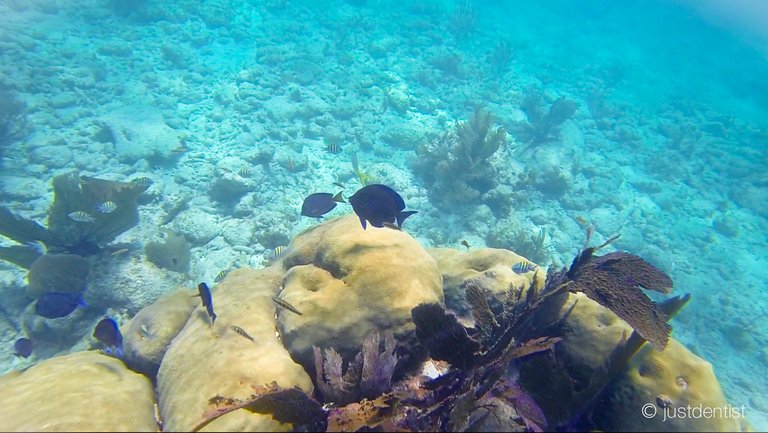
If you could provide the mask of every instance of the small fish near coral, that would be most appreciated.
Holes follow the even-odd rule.
[[[418,212],[415,211],[404,211],[405,205],[403,198],[395,191],[391,188],[385,185],[379,184],[371,184],[363,187],[350,197],[349,201],[361,222],[363,229],[366,229],[366,222],[370,222],[372,226],[379,228],[384,227],[384,223],[392,223],[396,222],[399,229],[402,225],[403,221],[408,217]]]
[[[296,308],[291,304],[284,300],[280,298],[273,296],[272,299],[275,303],[281,307],[286,309],[298,315],[302,315],[302,313]]]
[[[315,193],[306,197],[302,205],[301,215],[316,218],[320,218],[327,213],[334,209],[337,205],[337,203],[345,203],[341,191],[335,195],[328,193]]]
[[[255,339],[247,333],[244,329],[240,327],[235,325],[231,325],[231,329],[236,333],[249,340],[255,343]]]
[[[14,352],[15,350],[14,356],[21,357],[25,358],[29,357],[32,353],[34,346],[34,342],[27,338],[22,337],[16,340],[14,344]]]
[[[274,248],[271,258],[272,261],[277,260],[281,258],[285,255],[287,251],[287,247],[285,246],[278,246]]]
[[[332,154],[338,154],[342,152],[342,149],[340,145],[336,143],[329,143],[326,147],[326,151]]]
[[[517,274],[524,274],[528,272],[533,271],[537,268],[537,265],[525,260],[516,263],[512,266],[512,270]]]
[[[221,270],[214,278],[214,282],[217,283],[221,282],[226,276],[228,272],[227,270]]]
[[[109,214],[113,212],[117,209],[117,205],[113,202],[111,201],[107,201],[102,203],[97,207],[98,212]]]
[[[202,304],[206,309],[209,316],[211,320],[212,327],[217,317],[213,309],[212,300],[212,296],[209,288],[205,282],[200,282],[198,288],[199,294],[194,296],[198,296],[201,298]]]
[[[105,346],[105,353],[121,358],[123,354],[123,337],[115,320],[111,318],[105,318],[99,321],[94,330],[93,336]]]
[[[36,314],[46,318],[56,318],[65,317],[72,313],[78,306],[83,307],[87,306],[81,296],[72,293],[58,292],[47,292],[39,297],[36,302],[35,311]]]
[[[74,221],[78,222],[89,223],[94,222],[95,218],[88,213],[84,211],[75,211],[68,214],[68,217]]]

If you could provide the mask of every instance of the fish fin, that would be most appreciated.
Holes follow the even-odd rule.
[[[343,191],[341,191],[332,197],[333,201],[342,203],[346,203],[342,195]]]
[[[398,227],[402,227],[401,226],[405,219],[412,215],[417,213],[417,211],[407,211],[403,212],[399,212],[396,217]]]
[[[366,227],[366,220],[362,217],[360,217],[360,221],[362,225],[362,227],[365,231]]]

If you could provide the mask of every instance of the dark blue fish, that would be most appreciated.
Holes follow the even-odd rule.
[[[401,227],[403,221],[408,217],[418,212],[415,211],[403,211],[405,207],[404,201],[400,195],[388,186],[377,184],[371,184],[362,188],[349,198],[349,202],[360,219],[363,228],[366,229],[366,221],[370,222],[374,227],[384,227],[384,223],[392,223],[397,222],[397,226]]]
[[[334,209],[339,202],[344,203],[345,202],[342,196],[342,191],[335,195],[328,193],[314,193],[305,198],[302,206],[301,215],[318,218]]]
[[[522,274],[535,270],[537,266],[534,264],[530,262],[526,261],[522,261],[517,263],[512,266],[512,270],[517,274]]]
[[[106,346],[105,351],[110,354],[114,354],[118,357],[122,357],[123,351],[123,337],[115,320],[111,318],[104,318],[98,323],[92,335]]]
[[[47,292],[37,299],[35,310],[35,314],[48,318],[56,318],[68,316],[79,306],[85,307],[87,304],[83,300],[81,296],[70,293],[60,292]]]
[[[209,288],[206,283],[202,282],[198,286],[199,295],[197,295],[201,297],[202,304],[206,309],[208,314],[211,319],[212,326],[217,316],[214,312],[212,302],[212,296]]]
[[[30,356],[33,350],[34,345],[33,341],[27,338],[22,337],[16,340],[14,344],[15,354],[17,356],[26,358]]]

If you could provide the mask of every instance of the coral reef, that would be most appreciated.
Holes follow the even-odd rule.
[[[691,298],[675,296],[657,304],[641,299],[640,287],[668,293],[672,284],[667,275],[626,251],[595,255],[613,240],[581,250],[569,268],[545,271],[509,250],[475,249],[460,252],[437,247],[427,252],[405,232],[388,228],[362,229],[355,215],[346,215],[303,231],[266,269],[235,269],[213,288],[206,308],[190,290],[175,291],[142,310],[125,327],[125,363],[155,380],[163,431],[255,430],[266,431],[503,431],[668,429],[656,419],[646,423],[640,407],[648,401],[662,408],[692,405],[725,406],[725,399],[710,366],[669,337],[667,321]],[[85,365],[103,365],[101,375],[127,377],[121,361],[90,352],[49,360],[23,373],[13,373],[0,379],[5,392],[0,403],[15,410],[29,406],[27,394],[16,395],[15,382],[48,364],[67,366],[24,385],[56,395],[53,385],[73,379],[69,359]],[[151,381],[144,378],[142,396],[118,416],[97,412],[76,427],[127,425],[127,421],[153,424]],[[748,425],[723,418],[708,422],[676,420],[674,429],[745,430]],[[36,407],[15,421],[34,430],[39,416]],[[101,398],[109,403],[133,396],[122,382],[118,398]],[[90,373],[85,383],[110,383],[106,378]],[[215,324],[208,316],[215,309]],[[135,427],[146,430],[155,424]]]
[[[35,222],[16,215],[6,208],[0,208],[0,234],[18,242],[24,246],[2,247],[2,257],[18,265],[31,265],[37,257],[42,254],[41,249],[35,244],[42,243],[49,252],[83,255],[95,254],[106,244],[112,241],[120,234],[136,225],[139,220],[137,199],[150,185],[144,182],[120,182],[78,175],[74,172],[57,176],[53,178],[54,201],[48,212],[48,227],[44,227]],[[108,212],[102,212],[98,209],[108,202],[114,207]],[[78,213],[80,222],[74,216]]]
[[[28,284],[26,288],[27,295],[33,298],[37,298],[47,292],[59,292],[80,295],[86,290],[86,283],[90,267],[89,261],[81,256],[69,254],[43,254],[30,267],[28,273]]]
[[[122,106],[100,117],[96,122],[100,129],[97,135],[102,141],[112,143],[117,157],[124,162],[132,164],[141,159],[157,163],[172,160],[176,155],[175,150],[180,148],[181,144],[179,133],[166,124],[160,112],[155,107],[140,105]]]
[[[374,331],[364,339],[362,349],[343,372],[343,358],[332,348],[325,349],[325,356],[317,346],[313,347],[316,377],[315,381],[318,390],[326,403],[346,404],[363,399],[374,399],[389,390],[398,359],[395,353],[396,341],[391,333],[387,333],[383,339],[383,350],[380,351],[380,337],[378,331]]]
[[[511,250],[533,262],[542,264],[547,263],[550,259],[549,247],[546,240],[547,236],[544,229],[539,229],[537,233],[531,231],[523,228],[519,228],[513,229],[505,225],[500,224],[491,229],[486,237],[486,244],[490,247]]]
[[[177,234],[169,230],[165,230],[165,238],[164,242],[150,242],[145,245],[145,252],[147,259],[159,267],[182,273],[188,272],[190,263],[190,245],[183,234]]]
[[[20,139],[27,132],[26,111],[26,105],[16,97],[15,92],[3,88],[0,92],[0,162],[3,159],[5,148],[14,141]]]
[[[0,419],[0,430],[5,431],[156,431],[155,409],[155,398],[151,381],[144,376],[129,370],[120,360],[91,351],[85,351],[45,360],[24,371],[11,373],[0,377],[0,386],[4,390],[0,395],[0,404],[3,408],[3,415]]]
[[[518,123],[511,127],[511,132],[517,136],[519,140],[529,145],[538,145],[558,136],[560,126],[567,120],[571,118],[579,107],[578,103],[563,96],[555,100],[547,110],[544,103],[544,98],[541,92],[532,86],[527,90],[521,105],[527,116],[527,121]]]
[[[416,150],[416,156],[411,162],[412,170],[419,176],[423,178],[429,190],[429,200],[440,208],[449,210],[457,204],[477,202],[484,194],[496,186],[497,172],[489,160],[507,141],[507,133],[502,127],[492,128],[495,119],[489,112],[479,106],[466,122],[455,122],[454,129],[446,132],[429,144],[419,146]]]
[[[525,257],[508,250],[490,248],[474,249],[464,252],[448,248],[430,248],[426,251],[434,258],[437,263],[442,275],[445,306],[458,315],[465,316],[469,314],[469,307],[465,304],[464,287],[466,282],[471,280],[481,282],[489,296],[502,300],[511,286],[525,291],[530,287],[534,273],[518,274],[511,269],[515,264],[527,261]]]
[[[298,308],[302,316],[283,309],[278,311],[278,328],[289,353],[310,371],[314,366],[313,346],[335,348],[343,357],[351,359],[368,335],[375,330],[392,332],[401,345],[406,345],[413,329],[410,317],[410,309],[422,302],[442,302],[443,296],[439,273],[435,262],[416,241],[405,232],[384,228],[363,230],[356,215],[348,215],[313,227],[296,236],[282,259],[278,263],[286,270],[277,296]]]
[[[212,326],[204,307],[199,304],[181,331],[172,341],[161,363],[157,378],[157,389],[165,430],[190,431],[202,423],[207,422],[207,429],[220,431],[237,430],[261,431],[291,429],[273,420],[271,416],[254,413],[244,409],[231,411],[211,421],[203,415],[213,407],[217,396],[244,400],[251,396],[255,386],[261,386],[275,382],[283,388],[298,387],[306,393],[312,393],[313,387],[310,377],[299,364],[294,362],[275,333],[275,305],[272,298],[279,288],[283,270],[274,266],[263,270],[238,269],[231,272],[212,292],[218,320]],[[254,338],[253,342],[233,330],[231,326],[237,326]]]
[[[183,328],[199,301],[191,290],[177,290],[161,297],[152,304],[142,309],[123,327],[125,362],[128,367],[136,371],[143,373],[152,378],[156,376],[161,362],[171,342]]]
[[[645,346],[631,361],[628,367],[610,386],[607,393],[610,397],[600,403],[600,408],[592,411],[589,416],[597,428],[603,431],[621,430],[636,431],[749,431],[743,407],[729,406],[710,363],[696,356],[676,340],[671,340],[668,346],[662,353]],[[647,403],[655,406],[652,412],[647,412]],[[700,417],[695,411],[701,407]]]

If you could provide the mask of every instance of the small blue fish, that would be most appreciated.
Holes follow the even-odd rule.
[[[95,338],[105,345],[105,353],[121,358],[123,354],[123,337],[115,320],[111,318],[103,318],[97,325],[94,330],[93,335]]]
[[[72,293],[58,292],[47,292],[39,297],[36,302],[35,311],[36,314],[47,318],[56,318],[65,317],[72,313],[78,306],[84,307],[88,305],[83,300],[81,296]]]
[[[195,295],[201,297],[202,304],[206,309],[209,316],[211,320],[211,325],[213,325],[217,316],[216,315],[213,309],[212,300],[212,296],[209,288],[205,282],[201,282],[198,286],[199,295]]]
[[[15,356],[26,358],[30,356],[33,350],[34,345],[33,341],[27,338],[22,337],[16,340],[14,344]]]
[[[528,261],[524,260],[515,264],[512,266],[512,270],[517,274],[523,274],[534,270],[538,267],[536,265]]]
[[[69,218],[75,221],[79,222],[90,223],[95,221],[95,218],[86,212],[84,211],[75,211],[68,214]]]
[[[302,205],[301,215],[316,218],[320,218],[325,214],[334,209],[337,205],[337,203],[345,203],[341,191],[335,195],[328,193],[315,193],[306,197]]]
[[[97,208],[98,212],[109,214],[116,210],[117,206],[114,202],[110,201],[106,201],[106,202],[100,204]]]

